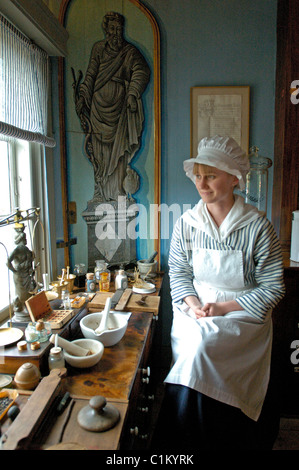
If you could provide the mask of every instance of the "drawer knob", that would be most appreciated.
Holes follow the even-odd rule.
[[[149,408],[147,407],[138,407],[138,411],[141,411],[143,413],[148,413],[149,412]]]
[[[136,436],[138,436],[139,432],[139,430],[137,426],[133,427],[135,428],[130,428],[130,434]]]
[[[147,368],[143,368],[142,371],[143,375],[147,375],[149,378],[150,374],[150,367],[148,366]]]

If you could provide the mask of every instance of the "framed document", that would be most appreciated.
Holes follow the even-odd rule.
[[[249,112],[250,86],[215,86],[210,87],[191,87],[191,157],[196,157],[197,153],[198,144],[201,139],[205,137],[211,137],[217,134],[222,136],[227,135],[235,139],[244,151],[248,152],[249,140]]]

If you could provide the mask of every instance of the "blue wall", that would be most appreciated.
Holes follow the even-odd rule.
[[[190,156],[190,88],[194,86],[237,86],[246,85],[250,86],[250,145],[258,145],[261,154],[273,159],[274,147],[274,111],[276,55],[276,0],[149,0],[143,2],[153,13],[159,25],[161,37],[162,133],[162,175],[161,182],[162,202],[170,205],[176,203],[194,205],[197,201],[197,193],[194,186],[183,174],[182,161]],[[161,242],[162,264],[166,268],[169,243],[166,233],[171,232],[172,219],[165,233],[166,239]],[[269,186],[268,215],[271,214],[272,170],[270,169]]]
[[[276,64],[276,0],[143,0],[144,4],[152,13],[156,19],[160,31],[161,43],[161,202],[167,205],[178,204],[183,212],[183,204],[195,204],[198,198],[194,185],[184,175],[182,165],[184,159],[189,158],[190,152],[190,88],[196,86],[250,86],[250,145],[258,145],[261,154],[273,159],[274,143],[275,72]],[[167,258],[173,223],[171,216],[167,222],[162,222],[161,261],[163,270],[167,268]],[[57,238],[63,238],[60,196],[56,194],[57,200]],[[268,218],[271,213],[271,197],[273,186],[272,167],[269,174]],[[63,267],[63,250],[58,250],[57,266],[59,271]],[[59,149],[57,149],[55,159],[59,168]],[[55,60],[53,64],[54,70],[56,65]]]
[[[276,68],[276,0],[148,0],[143,3],[152,11],[159,25],[161,37],[161,99],[162,111],[161,202],[169,206],[179,204],[183,213],[183,204],[194,205],[198,200],[197,192],[192,182],[185,177],[182,167],[183,160],[190,157],[190,88],[196,86],[250,86],[250,125],[249,146],[258,145],[261,154],[273,159],[274,147],[275,72]],[[163,319],[161,323],[163,350],[161,361],[166,368],[170,360],[170,332],[172,319],[168,277],[166,274],[161,297],[161,308]],[[170,239],[174,220],[170,217],[162,222],[161,259],[162,268],[166,271]],[[268,217],[271,212],[271,201],[273,173],[270,168],[269,176]]]
[[[161,202],[167,205],[178,204],[183,209],[183,204],[194,205],[197,201],[197,193],[193,184],[185,176],[182,169],[182,161],[190,156],[190,88],[196,86],[237,86],[246,85],[250,86],[250,145],[258,145],[261,154],[273,159],[274,143],[274,116],[276,49],[276,0],[143,0],[144,5],[152,12],[158,24],[161,38],[161,105],[162,109],[161,130]],[[171,217],[166,222],[162,222],[162,231],[161,252],[162,268],[166,270],[170,236],[172,231],[173,221]],[[58,185],[55,192],[56,200],[56,221],[57,239],[63,238],[61,204],[61,197]],[[271,197],[273,186],[272,167],[269,173],[268,217],[271,213]],[[57,250],[57,262],[58,272],[63,266],[63,249]],[[58,108],[53,117],[56,139],[58,135]],[[55,152],[56,167],[59,175],[60,161],[59,147]],[[53,63],[54,73],[57,65],[55,59]],[[58,93],[54,84],[54,96]]]
[[[196,86],[250,86],[250,145],[258,145],[261,154],[273,159],[274,147],[274,116],[276,49],[276,0],[143,0],[144,5],[154,14],[160,30],[161,40],[161,105],[162,109],[161,128],[161,202],[167,205],[178,204],[182,212],[184,203],[194,205],[198,199],[194,185],[184,175],[182,165],[184,159],[189,158],[190,152],[190,88]],[[162,332],[164,345],[168,346],[171,321],[171,310],[167,275],[161,299],[163,313]],[[161,257],[162,269],[167,270],[169,243],[174,220],[162,221]],[[60,195],[57,187],[57,239],[63,235],[62,231]],[[271,212],[271,197],[273,185],[272,169],[269,171],[268,217]],[[62,250],[57,250],[57,258],[58,272],[64,267]],[[58,148],[56,154],[59,159]]]

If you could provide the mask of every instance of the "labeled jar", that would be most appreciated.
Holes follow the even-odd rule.
[[[111,274],[109,270],[105,269],[105,271],[101,272],[100,277],[99,284],[99,288],[100,292],[109,292],[110,288],[110,280]]]
[[[86,276],[86,281],[85,288],[86,286],[86,291],[92,293],[96,292],[96,281],[94,277],[94,273],[87,273]]]
[[[115,289],[126,289],[128,286],[128,279],[126,274],[124,270],[122,269],[120,269],[117,273],[117,274],[115,278]]]
[[[55,369],[60,369],[65,367],[65,361],[62,349],[62,348],[58,346],[56,347],[51,348],[49,355],[48,362],[49,368],[50,370]]]

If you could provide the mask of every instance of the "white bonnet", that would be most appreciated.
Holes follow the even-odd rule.
[[[198,155],[194,158],[189,159],[184,161],[184,169],[188,177],[195,183],[195,176],[193,173],[193,167],[195,163],[205,164],[219,169],[235,176],[239,179],[239,185],[240,189],[245,189],[246,175],[249,170],[250,166],[248,157],[245,153],[233,138],[227,136],[223,136],[215,135],[217,136],[203,138],[199,143],[198,148]]]

